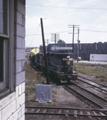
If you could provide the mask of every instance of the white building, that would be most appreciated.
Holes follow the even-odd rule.
[[[25,114],[24,116],[25,110],[25,0],[0,0],[0,120],[24,120],[25,118]]]
[[[101,62],[107,62],[107,54],[90,54],[90,61]]]

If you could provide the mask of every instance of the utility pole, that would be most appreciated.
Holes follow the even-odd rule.
[[[45,42],[47,45],[48,46],[49,39],[46,39],[46,42]],[[46,50],[47,52],[47,48],[46,46]]]
[[[74,34],[78,34],[76,33],[75,32],[75,28],[79,28],[79,25],[70,25],[67,27],[72,28],[73,28],[72,37],[72,53],[74,53]]]
[[[55,35],[55,52],[56,50],[56,33]]]
[[[75,25],[73,25],[73,30],[72,41],[72,49],[73,47],[72,51],[74,54],[74,33]]]
[[[55,52],[56,50],[56,44],[59,39],[59,34],[53,33],[51,35],[51,41],[55,43]]]
[[[43,22],[42,18],[40,18],[41,26],[42,37],[43,45],[44,52],[45,62],[46,73],[47,79],[47,84],[49,84],[49,76],[48,71],[47,58],[45,47],[45,43],[44,34],[43,26]]]
[[[78,63],[79,51],[79,42],[80,44],[79,35],[79,29],[78,27],[78,32],[77,45],[77,63]]]
[[[46,42],[48,46],[49,39],[45,39],[48,41]]]

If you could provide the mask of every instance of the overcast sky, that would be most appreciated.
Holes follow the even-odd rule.
[[[26,0],[26,47],[38,47],[43,44],[42,43],[41,31],[40,18],[43,18],[43,22],[45,35],[45,40],[49,39],[49,43],[51,43],[51,33],[55,33],[59,34],[60,39],[64,40],[67,43],[72,43],[72,34],[68,34],[71,33],[72,33],[72,28],[69,28],[68,25],[79,25],[80,32],[79,37],[81,43],[86,43],[103,42],[107,42],[107,0]],[[77,43],[77,34],[75,34],[75,38],[74,42]],[[77,28],[75,28],[75,33],[77,33]]]

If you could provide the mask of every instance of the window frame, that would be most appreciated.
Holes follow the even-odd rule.
[[[6,6],[7,8],[6,8],[6,16],[2,16],[5,17],[6,20],[4,21],[6,25],[4,27],[6,27],[4,28],[6,30],[5,33],[0,33],[0,37],[3,37],[3,38],[9,38],[9,1],[8,0],[6,2],[7,5]],[[2,8],[5,9],[5,8]],[[3,7],[4,7],[4,6]],[[7,30],[6,29],[7,29]]]
[[[14,34],[15,36],[14,27],[15,27],[14,22],[15,24],[14,20],[14,16],[16,17],[14,13],[15,5],[15,4],[14,0],[9,0],[9,1],[7,0],[7,3],[6,8],[7,6],[6,10],[7,8],[6,20],[7,18],[6,23],[7,21],[5,28],[3,29],[7,29],[6,32],[7,33],[0,33],[0,38],[3,38],[3,80],[4,81],[0,82],[0,99],[4,96],[10,92],[16,91],[15,90],[15,83],[14,66],[15,62],[14,61]],[[4,7],[3,9],[5,9]]]
[[[1,83],[0,81],[0,90],[2,90],[6,88],[7,86],[8,88],[8,40],[7,40],[4,38],[2,38],[3,42],[3,51],[2,49],[3,53],[3,59],[2,57],[3,61],[3,69],[2,67],[3,74],[2,72],[3,75],[3,79]]]

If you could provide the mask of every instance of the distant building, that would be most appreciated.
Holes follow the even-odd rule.
[[[79,57],[80,57],[84,60],[90,60],[90,54],[107,54],[107,42],[101,43],[103,42],[100,42],[96,43],[80,43],[79,46]],[[74,44],[74,59],[77,59],[77,44]]]
[[[79,50],[79,57],[81,57],[83,61],[84,60],[90,60],[90,54],[106,54],[107,56],[107,42],[101,43],[103,42],[100,42],[96,43],[80,43],[78,48],[76,43],[75,45],[74,43],[74,51],[73,58],[76,59],[77,59],[77,47]],[[71,47],[72,47],[72,44],[68,43],[67,42],[66,46]],[[40,51],[43,52],[43,46],[40,46]],[[50,45],[51,47],[51,45],[50,43],[47,47],[46,45],[46,49],[48,47],[48,50]],[[55,44],[54,45],[55,47]]]
[[[25,0],[0,0],[0,120],[25,120],[25,114],[24,116],[25,110]]]

